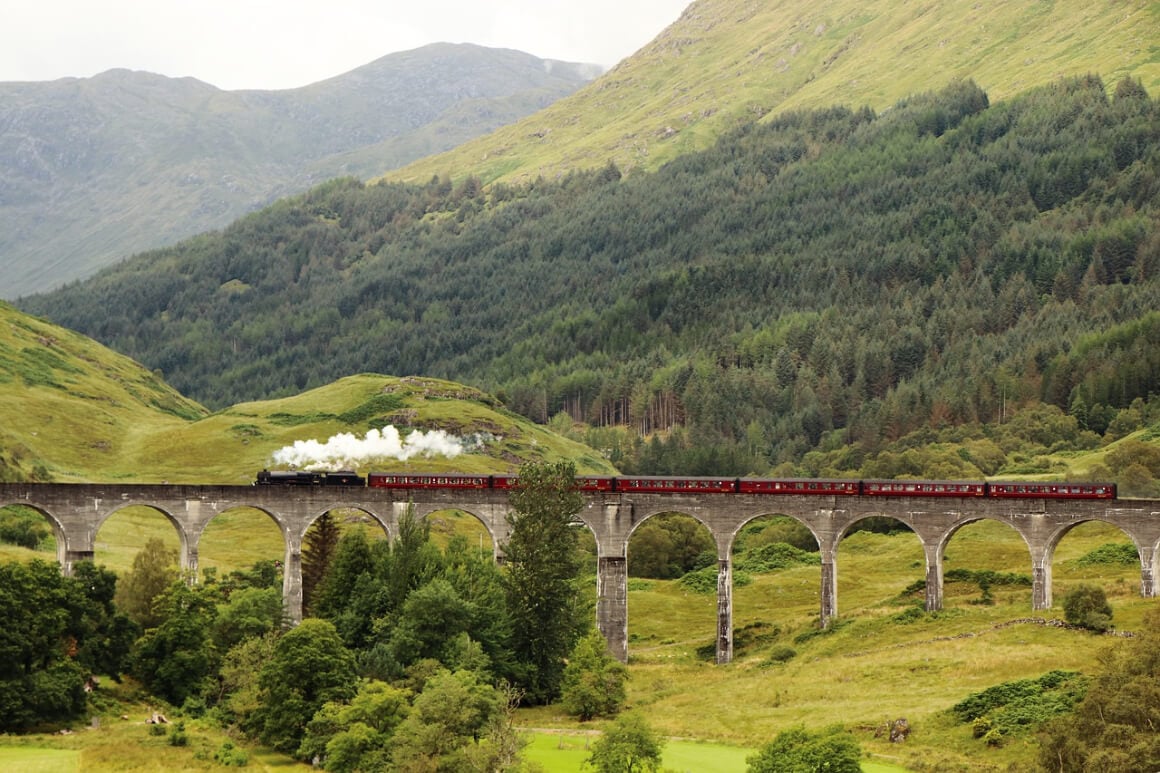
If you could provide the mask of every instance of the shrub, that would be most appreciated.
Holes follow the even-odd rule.
[[[245,767],[248,763],[248,756],[245,751],[236,747],[229,741],[225,741],[217,751],[213,755],[214,761],[223,766],[230,767]]]
[[[1078,559],[1077,564],[1081,566],[1111,565],[1118,566],[1131,566],[1139,562],[1139,555],[1135,546],[1131,543],[1105,543]]]
[[[814,734],[800,727],[784,731],[755,755],[747,758],[748,773],[784,773],[788,771],[808,773],[825,771],[829,773],[858,773],[861,769],[859,761],[861,750],[856,741],[840,727],[834,727]]]
[[[969,696],[951,708],[951,714],[961,723],[970,723],[974,737],[992,746],[998,746],[1007,738],[1039,727],[1053,718],[1070,712],[1086,691],[1087,681],[1076,672],[1055,670],[1034,679],[1017,680],[1000,684]]]
[[[796,657],[797,653],[793,648],[785,645],[781,645],[773,648],[768,655],[763,665],[768,665],[784,663]]]
[[[169,745],[177,747],[183,747],[188,745],[188,736],[186,732],[184,722],[177,722],[172,728],[170,732],[168,741]]]
[[[608,654],[606,643],[599,632],[594,631],[578,642],[572,653],[564,672],[561,691],[562,702],[566,711],[584,721],[600,716],[612,716],[619,712],[625,701],[625,682],[628,676],[627,668]]]
[[[1063,604],[1064,615],[1067,622],[1093,631],[1104,632],[1110,628],[1113,611],[1102,588],[1084,584],[1075,588],[1064,597]]]
[[[687,573],[677,581],[681,587],[690,592],[701,594],[717,593],[718,569],[715,565]],[[733,588],[740,588],[752,583],[752,576],[744,571],[733,571]]]

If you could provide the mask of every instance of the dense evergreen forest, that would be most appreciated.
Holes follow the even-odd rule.
[[[996,105],[970,81],[909,99],[884,113],[843,108],[786,114],[737,127],[709,150],[683,157],[654,172],[623,176],[615,166],[517,186],[435,178],[424,186],[337,180],[173,248],[144,254],[85,282],[19,304],[158,369],[179,390],[211,406],[294,393],[358,371],[426,375],[464,381],[495,392],[513,409],[542,422],[564,413],[596,429],[626,424],[642,435],[664,430],[689,453],[664,461],[664,447],[612,452],[622,468],[654,472],[753,473],[830,452],[820,471],[857,468],[865,455],[912,434],[1003,422],[1029,406],[1070,420],[1070,432],[1104,433],[1124,412],[1154,406],[1160,378],[1160,107],[1135,80],[1124,80],[1111,90],[1095,76],[1062,81]]]

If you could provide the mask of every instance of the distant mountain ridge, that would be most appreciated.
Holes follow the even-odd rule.
[[[519,51],[442,43],[388,56],[339,76],[296,89],[277,91],[224,91],[192,78],[172,78],[141,72],[114,69],[91,78],[0,83],[0,266],[4,273],[0,297],[10,298],[55,287],[137,252],[222,226],[278,198],[335,176],[373,176],[427,154],[440,152],[539,109],[575,90],[600,72],[597,66],[541,59]]]

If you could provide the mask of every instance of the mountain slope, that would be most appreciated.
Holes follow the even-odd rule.
[[[184,391],[214,406],[310,388],[362,370],[425,375],[471,383],[500,395],[514,410],[544,422],[561,410],[596,425],[631,423],[643,433],[686,427],[701,448],[736,449],[737,458],[704,458],[705,474],[766,469],[825,444],[862,441],[869,449],[923,427],[1004,421],[1012,411],[1042,399],[1083,419],[1082,427],[1102,434],[1118,411],[1160,389],[1160,186],[1160,106],[1133,79],[1119,82],[1111,99],[1098,78],[1060,81],[996,105],[969,82],[908,100],[882,115],[842,109],[802,112],[738,128],[709,150],[686,155],[655,172],[621,177],[615,168],[483,191],[477,181],[365,185],[336,180],[206,236],[126,262],[77,287],[22,301],[26,308],[79,328],[161,370]]]
[[[654,169],[681,154],[708,147],[720,134],[755,117],[838,104],[884,110],[906,96],[942,87],[956,79],[973,79],[996,101],[1062,77],[1096,74],[1112,85],[1128,74],[1141,80],[1150,93],[1160,88],[1160,5],[1142,0],[1106,5],[1078,1],[982,3],[973,0],[937,0],[920,4],[883,0],[873,2],[793,0],[770,3],[747,0],[697,0],[653,42],[584,89],[545,110],[439,156],[425,158],[387,176],[391,179],[425,181],[435,173],[515,181],[553,176],[576,168],[596,168],[611,160],[622,169]]]
[[[341,175],[372,176],[428,153],[438,152],[540,109],[577,88],[595,74],[591,67],[539,59],[520,52],[467,45],[436,44],[386,57],[343,75],[294,90],[227,92],[190,78],[177,79],[116,69],[88,79],[65,79],[44,83],[0,83],[0,260],[5,276],[0,297],[13,298],[79,278],[137,251],[168,244],[195,233],[223,226],[246,212],[325,179]]]

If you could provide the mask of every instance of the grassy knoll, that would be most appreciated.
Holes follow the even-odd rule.
[[[473,388],[430,378],[399,378],[370,374],[350,377],[283,399],[245,403],[214,413],[177,393],[157,374],[81,335],[22,313],[0,301],[0,479],[69,482],[108,482],[249,484],[276,451],[297,441],[324,441],[343,432],[359,437],[388,424],[427,431],[438,429],[477,441],[470,451],[455,457],[416,458],[409,464],[426,470],[472,472],[512,471],[525,461],[570,459],[583,472],[611,473],[614,469],[594,451],[505,410],[497,400]],[[408,468],[404,461],[377,459],[374,468],[388,471]]]

